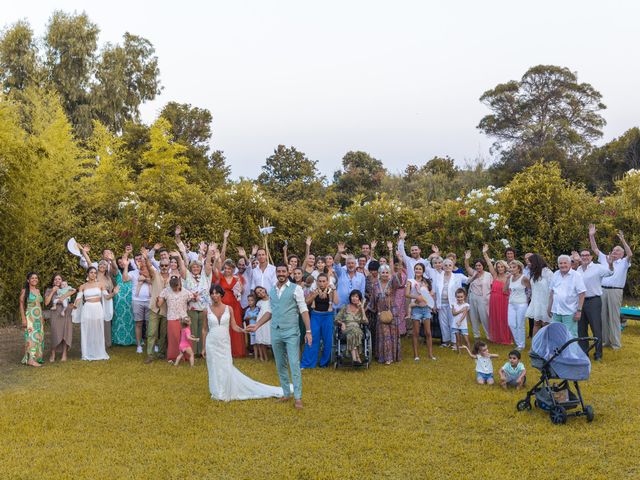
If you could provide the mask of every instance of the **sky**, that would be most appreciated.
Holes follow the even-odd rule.
[[[637,20],[640,16],[640,1],[551,1],[523,2],[488,0],[436,2],[430,1],[325,0],[321,2],[298,1],[125,1],[93,2],[68,0],[3,2],[0,24],[5,25],[26,18],[38,36],[42,34],[53,10],[84,12],[101,28],[100,42],[119,42],[126,31],[147,38],[156,47],[163,93],[141,109],[144,122],[152,123],[165,103],[173,101],[209,109],[213,116],[212,148],[224,151],[233,176],[256,177],[265,160],[279,144],[295,147],[317,162],[319,170],[329,177],[341,166],[341,159],[349,150],[363,150],[383,161],[388,170],[398,174],[409,164],[419,165],[436,156],[451,156],[460,167],[479,158],[491,162],[490,140],[475,128],[488,109],[478,101],[483,92],[498,84],[520,78],[529,67],[540,64],[562,65],[577,73],[579,81],[589,83],[602,93],[606,105],[603,143],[640,124],[640,64],[635,56],[638,44]]]

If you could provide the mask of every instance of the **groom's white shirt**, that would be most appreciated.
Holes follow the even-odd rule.
[[[298,306],[299,312],[302,313],[309,311],[304,297],[304,293],[302,289],[299,285],[296,285],[294,291],[294,297]],[[280,298],[283,291],[290,285],[290,281],[289,280],[281,287],[278,286],[278,284],[275,285],[278,298]]]

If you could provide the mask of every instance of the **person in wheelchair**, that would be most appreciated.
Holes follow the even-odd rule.
[[[341,334],[346,338],[347,349],[351,354],[354,363],[362,363],[360,356],[360,350],[363,340],[363,331],[361,327],[362,324],[368,324],[368,320],[365,312],[362,293],[356,289],[350,292],[348,304],[340,310],[335,319],[335,323],[339,326]]]

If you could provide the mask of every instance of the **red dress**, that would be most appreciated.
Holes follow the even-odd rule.
[[[234,286],[241,281],[238,276],[233,276],[230,284],[223,275],[221,275],[218,284],[224,289],[225,293],[221,301],[232,308],[234,314],[233,316],[237,326],[242,327],[242,309],[240,304],[233,291]],[[235,358],[246,356],[245,334],[243,333],[234,331],[230,325],[230,336],[232,357]]]
[[[493,279],[489,304],[489,326],[491,341],[495,343],[509,345],[513,344],[512,335],[508,323],[508,316],[509,294],[503,292],[504,283],[495,279]]]

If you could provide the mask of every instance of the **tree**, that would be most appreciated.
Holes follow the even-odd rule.
[[[585,162],[585,169],[588,173],[587,187],[592,191],[599,191],[602,193],[612,193],[615,187],[615,181],[621,179],[626,171],[633,169],[640,169],[640,128],[636,127],[628,130],[621,136],[602,146],[597,148],[586,157]]]
[[[123,46],[107,44],[103,50],[95,74],[97,82],[92,91],[92,107],[97,117],[103,122],[108,125],[113,132],[120,133],[127,121],[139,121],[139,107],[145,101],[154,99],[161,91],[159,77],[158,58],[154,55],[155,49],[147,39],[126,32],[124,36]]]
[[[26,21],[18,21],[3,32],[0,38],[0,80],[4,93],[13,90],[23,90],[31,85],[39,85],[41,78],[41,67],[38,60],[38,52],[32,29]]]
[[[317,161],[309,160],[304,153],[299,151],[293,146],[288,148],[283,145],[278,145],[273,154],[267,158],[258,179],[266,188],[281,199],[291,201],[309,197],[317,197],[322,191],[325,178],[318,173],[317,166]]]
[[[566,68],[556,66],[540,65],[529,69],[519,81],[510,81],[485,92],[479,100],[494,112],[482,118],[477,128],[487,135],[496,139],[492,150],[502,152],[501,162],[494,169],[505,169],[510,173],[517,172],[541,158],[550,161],[558,161],[564,169],[571,169],[585,153],[590,151],[593,142],[602,136],[602,129],[606,123],[604,119],[598,112],[606,108],[601,102],[601,94],[588,83],[578,83],[577,75]]]
[[[171,123],[171,132],[173,140],[186,147],[185,155],[188,159],[189,165],[189,172],[188,177],[191,182],[195,182],[206,188],[215,188],[224,184],[230,172],[229,168],[225,163],[225,158],[222,151],[216,151],[209,153],[209,144],[212,136],[211,129],[212,116],[209,110],[193,107],[189,104],[181,104],[174,102],[169,102],[163,109],[160,115]]]
[[[62,99],[62,104],[78,135],[83,138],[87,138],[90,134],[92,123],[92,115],[90,101],[91,82],[96,62],[97,41],[99,32],[99,27],[90,21],[86,13],[74,15],[67,14],[61,11],[55,11],[48,24],[45,38],[46,44],[46,63],[52,84],[60,95]]]
[[[379,191],[381,187],[383,179],[387,173],[381,161],[362,151],[348,151],[342,159],[343,170],[334,173],[334,188],[337,193],[340,204],[344,207],[351,204],[355,196],[361,194],[365,201],[374,199]]]

